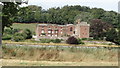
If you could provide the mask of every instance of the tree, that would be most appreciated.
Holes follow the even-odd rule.
[[[13,17],[17,14],[18,10],[18,6],[20,3],[6,2],[1,2],[4,4],[2,14],[2,34],[4,31],[5,26],[6,27],[10,27],[12,25],[13,21]]]
[[[79,19],[82,21],[90,22],[91,19],[93,19],[93,15],[92,15],[88,12],[82,12],[75,17],[75,22]]]
[[[25,39],[31,39],[32,37],[32,33],[29,29],[25,29],[23,32],[23,34],[27,35],[26,36]]]
[[[116,28],[116,26],[117,28],[119,23],[118,22],[118,13],[112,12],[113,11],[109,12],[104,12],[102,18],[101,16],[101,20],[102,20],[111,24],[112,24],[112,26]]]
[[[114,28],[112,28],[112,29],[108,31],[106,36],[106,40],[109,41],[113,42],[114,40],[117,36],[117,34],[118,34],[116,29]]]
[[[74,24],[74,23],[77,19],[81,19],[81,21],[85,21],[89,23],[90,23],[90,20],[95,19],[101,19],[101,20],[110,24],[112,24],[112,26],[116,28],[116,27],[120,26],[118,25],[119,23],[118,24],[118,19],[119,16],[120,17],[120,15],[118,16],[118,14],[117,12],[113,11],[106,11],[101,8],[94,8],[90,9],[89,7],[77,5],[73,6],[69,6],[67,5],[63,7],[50,8],[47,10],[42,9],[42,7],[33,5],[29,5],[31,6],[21,7],[17,17],[14,19],[16,23],[17,22],[23,22],[21,23],[25,22],[23,23],[35,22],[33,23],[38,22],[47,23],[54,24],[58,24],[62,25],[67,24]]]
[[[106,37],[106,32],[110,30],[112,28],[111,24],[101,21],[103,20],[97,19],[93,19],[90,24],[91,24],[90,29],[90,36],[91,36],[95,39],[104,39],[102,38]]]
[[[66,41],[67,44],[79,44],[79,40],[73,36],[71,37],[69,37]]]
[[[109,41],[113,42],[119,45],[120,45],[120,30],[116,29],[118,28],[114,28],[110,30],[107,32],[106,40]]]

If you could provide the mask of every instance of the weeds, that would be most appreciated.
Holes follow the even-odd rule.
[[[24,46],[20,46],[8,45],[4,45],[2,46],[3,52],[3,56],[4,56],[3,58],[7,56],[12,57],[24,59],[31,60],[36,60],[38,61],[43,60],[58,61],[89,61],[87,60],[93,61],[97,60],[98,61],[117,61],[117,50],[119,49],[111,48],[113,49],[103,48],[87,48],[81,47],[83,48],[71,47],[58,47],[60,46],[52,47],[40,47]]]

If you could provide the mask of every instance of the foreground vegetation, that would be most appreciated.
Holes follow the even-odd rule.
[[[7,45],[3,45],[2,47],[3,51],[2,49],[3,53],[3,58],[6,59],[13,59],[28,60],[43,61],[64,61],[79,62],[83,62],[81,61],[85,62],[90,61],[88,62],[93,61],[93,62],[96,61],[100,61],[113,62],[117,62],[118,60],[118,55],[117,57],[118,53],[117,54],[118,50],[119,49],[113,48],[109,49],[105,48],[77,48],[73,46],[74,47],[58,47],[60,46],[52,47],[37,47],[27,46],[23,46]]]

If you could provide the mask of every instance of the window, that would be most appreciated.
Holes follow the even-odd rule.
[[[70,29],[71,32],[73,30],[71,26]]]
[[[74,33],[75,35],[75,30]]]
[[[56,37],[58,36],[56,35],[55,35]]]
[[[41,33],[45,33],[43,29],[41,32]]]
[[[55,29],[55,33],[58,33],[57,29],[56,31]]]
[[[62,30],[63,30],[62,26],[61,29]]]
[[[54,31],[51,32],[54,33]]]
[[[42,29],[44,29],[44,26],[42,26]]]
[[[51,36],[49,33],[48,36]]]
[[[51,31],[48,31],[48,33],[51,33]]]

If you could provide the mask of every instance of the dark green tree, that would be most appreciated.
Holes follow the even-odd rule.
[[[10,27],[14,21],[13,20],[15,15],[17,14],[19,6],[17,6],[21,4],[20,3],[6,2],[2,2],[4,6],[3,5],[2,16],[2,34],[4,31],[5,26],[6,27]]]

